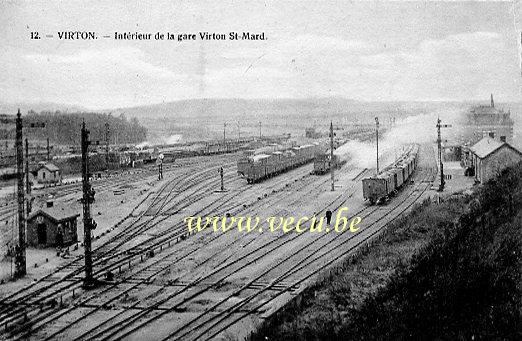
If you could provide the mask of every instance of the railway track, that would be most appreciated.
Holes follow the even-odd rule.
[[[168,248],[172,240],[170,240],[168,246],[161,242],[167,242],[168,238],[161,240],[156,240],[152,250],[159,245],[165,245],[165,249],[171,250],[152,262],[134,271],[129,270],[130,274],[117,284],[111,285],[103,289],[102,293],[90,296],[75,303],[69,308],[65,310],[55,309],[45,314],[41,314],[39,319],[31,318],[31,326],[37,327],[31,331],[20,332],[14,331],[10,333],[10,337],[27,336],[67,314],[79,308],[92,308],[91,312],[84,317],[61,328],[48,335],[47,339],[51,339],[70,329],[73,326],[84,320],[88,316],[94,315],[101,310],[107,309],[112,303],[141,286],[150,284],[151,280],[172,267],[172,262],[184,260],[199,249],[194,245],[192,249],[182,250],[172,250]],[[245,264],[240,262],[235,262],[231,264],[225,264],[206,276],[195,280],[190,283],[184,284],[183,289],[163,303],[168,302],[172,299],[188,291],[203,285],[202,291],[197,295],[184,302],[162,310],[167,312],[158,314],[155,308],[159,308],[160,305],[157,300],[151,307],[143,309],[135,309],[138,304],[132,304],[121,314],[116,314],[97,326],[98,329],[94,328],[86,331],[81,334],[79,339],[121,339],[133,333],[149,323],[156,321],[162,316],[178,309],[185,303],[189,302],[223,283],[226,279],[240,271],[252,263]],[[242,292],[252,288],[256,287],[260,294],[270,291],[273,287],[279,287],[276,292],[280,292],[284,288],[295,288],[296,286],[288,286],[283,282],[291,278],[288,277],[279,279],[276,277],[277,282],[271,283],[269,287],[259,284],[261,277],[244,285],[240,291],[229,297],[225,300],[215,307],[211,307],[208,312],[206,312],[197,320],[207,319],[209,315],[216,316],[216,309],[232,298],[237,296]],[[261,245],[250,251],[250,255],[258,255],[259,259],[273,253],[285,245],[295,241],[295,239],[303,235],[297,235],[290,239],[283,235],[275,240]],[[220,209],[222,213],[237,210],[235,214],[245,209],[245,206],[239,202],[231,202],[237,197],[236,193],[228,193],[222,202],[216,204],[213,210]],[[281,181],[274,181],[273,187],[269,186],[264,187],[264,191],[272,195],[271,201],[273,206],[284,197],[284,191],[279,191],[276,189],[286,188],[282,184],[289,179],[281,179]],[[203,328],[196,323],[196,328],[192,328],[194,323],[183,325],[168,337],[173,338],[184,337],[199,331]],[[291,184],[301,190],[319,182],[324,183],[328,181],[327,177],[306,183],[295,182]],[[108,293],[118,287],[125,287],[108,298],[104,298],[100,303],[94,304],[91,302],[104,293]],[[151,213],[153,218],[148,221],[159,220],[157,214],[167,206],[160,201],[153,201],[158,209]],[[345,202],[347,198],[337,197],[325,207],[339,207]],[[243,306],[235,308],[228,307],[225,311],[230,311],[231,316],[245,310],[245,305],[255,299],[253,298],[245,303]],[[329,234],[325,234],[306,246],[301,253],[305,250],[311,250],[311,247],[322,241],[326,241]],[[135,324],[151,313],[155,316],[149,317],[150,321],[144,324]],[[209,244],[223,235],[219,234],[206,241],[204,245]],[[161,294],[160,290],[165,290],[165,286],[161,286],[159,290],[151,293],[151,298],[155,295]],[[144,228],[145,224],[141,226],[137,225],[137,230],[128,233],[127,236],[133,236],[140,228]],[[197,266],[203,266],[212,259],[212,255],[205,260]],[[251,185],[244,188],[245,191],[252,190],[255,185]],[[227,321],[221,321],[212,329],[216,329]],[[113,250],[120,249],[121,245],[116,246],[112,246],[108,248]],[[268,206],[261,202],[260,208],[264,210]],[[372,208],[364,208],[373,212],[379,208],[374,207]],[[191,195],[197,196],[198,190],[195,188]],[[137,310],[138,314],[130,314],[134,309]],[[282,262],[278,265],[279,269],[286,262]],[[330,242],[325,245],[322,245],[319,250],[326,247]],[[177,205],[184,200],[178,200],[175,205]],[[268,273],[273,272],[275,269],[269,269]],[[147,215],[142,215],[139,219],[143,219]],[[211,277],[220,274],[217,279]],[[231,272],[222,274],[227,269]],[[217,321],[215,317],[209,321]],[[238,239],[233,242],[237,242],[242,239]],[[230,320],[229,316],[224,320]],[[129,329],[132,325],[135,328]],[[204,331],[207,334],[211,331]],[[301,176],[306,177],[306,173]],[[178,196],[173,196],[172,200]],[[268,253],[266,248],[270,248]],[[172,233],[169,238],[174,236]],[[162,199],[168,198],[168,195]],[[208,321],[203,323],[207,325]],[[149,224],[153,225],[154,221]],[[130,284],[126,283],[131,280]],[[148,296],[144,298],[147,300]]]
[[[65,284],[65,287],[61,286],[59,287],[59,291],[61,292],[65,289],[70,289],[72,285],[77,284],[79,284],[80,279],[78,279],[78,280],[75,284],[75,282]],[[35,292],[31,292],[31,293],[26,296],[33,296]],[[20,300],[23,300],[29,297],[20,297]],[[13,304],[20,303],[15,301],[10,302],[11,303]],[[62,280],[58,282],[67,282],[64,280]],[[35,305],[33,304],[38,302],[36,301],[34,301],[32,305]],[[26,304],[26,306],[31,306],[30,304]],[[71,279],[71,276],[69,276],[68,279]],[[50,295],[44,298],[49,298]],[[43,289],[48,289],[48,287],[47,287]],[[5,302],[5,299],[4,300]]]
[[[37,293],[40,293],[47,290],[50,286],[56,287],[61,284],[64,284],[58,288],[54,293],[55,294],[58,292],[63,292],[64,289],[71,289],[72,286],[75,285],[79,287],[81,283],[81,278],[75,279],[77,280],[72,280],[74,275],[76,275],[82,271],[79,267],[78,270],[72,272],[67,275],[63,278],[57,281],[57,282],[39,289]],[[28,304],[26,302],[22,303],[25,299],[30,299],[36,295],[34,291],[22,297],[19,297],[15,300],[13,300],[13,297],[8,297],[12,300],[7,303],[6,297],[2,301],[7,308],[14,306],[20,305],[25,306],[30,306],[43,300],[48,299],[53,296],[53,293],[47,295],[39,298]],[[160,250],[164,245],[160,243],[167,243],[168,241],[170,247],[170,239],[173,239],[174,237],[172,233],[167,236],[155,244],[151,245],[150,248],[152,250],[159,245]],[[95,275],[100,275],[101,272],[106,270],[109,268],[106,266],[103,270],[95,272]],[[195,186],[196,182],[202,184],[198,181],[192,181],[188,188]],[[186,235],[186,231],[179,231],[178,236]],[[148,250],[143,248],[139,251],[143,252]],[[109,248],[112,250],[118,247],[119,246]],[[136,254],[129,256],[136,258]],[[218,168],[210,170],[213,171],[217,171]],[[67,284],[67,280],[71,280],[71,282]],[[80,261],[82,259],[77,259],[76,262]],[[115,264],[112,264],[112,268],[114,268]],[[210,172],[208,170],[202,173]],[[164,205],[169,202],[167,200],[166,203],[162,205]],[[128,253],[129,249],[124,253]],[[71,267],[70,263],[67,267]],[[4,308],[2,312],[6,312]],[[153,217],[149,222],[155,218]],[[186,196],[184,200],[187,200]],[[153,237],[151,240],[155,240]],[[115,259],[112,256],[111,259]],[[129,259],[125,259],[126,262]],[[94,265],[97,265],[96,261]],[[154,201],[152,206],[155,204]],[[103,252],[107,253],[108,251]],[[141,258],[143,258],[143,254],[142,256]],[[142,216],[138,217],[141,218]],[[74,290],[73,295],[74,297]],[[16,295],[11,296],[17,296]],[[149,242],[150,244],[150,239]],[[129,265],[130,267],[130,262]]]
[[[95,335],[91,335],[91,339],[96,339],[97,336]],[[111,320],[109,319],[104,322],[105,323],[107,323]],[[208,257],[206,261],[210,260],[212,258]],[[219,237],[216,237],[212,239],[216,239]],[[203,263],[201,263],[198,265],[203,265]],[[74,338],[76,339],[79,337],[77,336]],[[118,297],[121,296],[121,295],[122,294],[118,295]],[[67,326],[68,329],[71,326]],[[54,333],[53,334],[55,337]]]
[[[251,280],[225,298],[214,305],[195,318],[191,318],[191,323],[183,325],[168,335],[163,339],[187,339],[194,331],[207,327],[202,333],[197,335],[195,339],[202,337],[213,328],[233,314],[244,308],[246,304],[263,293],[280,284],[290,276],[301,271],[315,262],[328,256],[334,251],[339,249],[348,242],[357,237],[357,233],[335,245],[335,242],[345,236],[341,233],[328,240],[329,234],[325,234],[303,246],[297,253],[293,253],[290,257],[283,258],[279,262]],[[220,268],[201,278],[197,279],[196,283],[189,283],[181,290],[168,296],[162,300],[158,301],[147,309],[142,310],[131,318],[127,317],[123,320],[119,320],[109,328],[94,334],[85,333],[82,337],[89,334],[85,340],[120,340],[129,337],[149,323],[156,321],[166,314],[183,308],[184,304],[200,296],[221,283],[227,278],[241,269],[253,263],[258,259],[253,259],[231,273],[210,281],[212,275],[220,272],[224,268]],[[318,256],[312,257],[304,256],[305,261],[296,261],[280,275],[275,278],[265,280],[269,284],[240,302],[224,310],[225,316],[215,310],[222,304],[238,296],[243,291],[251,287],[269,273],[303,250],[307,250],[312,254],[322,251]],[[370,227],[390,216],[395,210],[399,211],[386,221],[383,226],[398,216],[413,204],[430,187],[422,183],[415,188],[423,187],[419,194],[415,197],[416,189],[412,191],[393,208],[370,223]],[[211,282],[210,284],[173,305],[167,309],[163,309],[157,314],[154,309],[189,289],[204,280]],[[305,280],[316,274],[332,262],[327,262],[327,264],[320,267],[305,277],[292,284],[287,284],[280,286],[284,290],[278,289],[283,293],[295,288]],[[266,251],[266,245],[259,246],[254,252],[263,250],[263,257],[290,242],[287,238],[281,245],[273,246],[270,250]],[[357,242],[356,246],[351,247],[349,252],[370,239],[379,232],[380,228],[363,236],[363,240]],[[367,211],[362,217],[367,217],[380,208],[377,207],[365,207],[354,215]],[[324,239],[327,241],[316,250],[309,250],[310,246]],[[209,317],[190,330],[188,326],[205,317]],[[155,312],[153,316],[144,321],[137,323],[140,319],[151,312]],[[227,325],[224,329],[219,330],[210,337],[214,337],[231,325]],[[341,200],[335,207],[340,207],[346,200]],[[220,320],[217,325],[210,322],[216,319]],[[245,254],[238,259],[246,259]],[[330,249],[324,250],[328,245]],[[413,200],[407,201],[413,196]],[[228,263],[222,267],[228,267]],[[257,311],[258,307],[251,311]],[[432,177],[429,173],[427,178]],[[334,261],[340,259],[335,257]]]
[[[388,224],[414,205],[430,187],[436,176],[436,166],[428,168],[423,179],[416,184],[414,188],[405,194],[394,204],[393,208],[380,216],[376,216],[367,228],[360,234],[354,234],[342,240],[343,234],[337,235],[325,245],[332,244],[328,249],[322,248],[308,257],[304,262],[297,263],[269,282],[265,287],[218,313],[212,315],[209,319],[189,331],[200,330],[192,339],[213,339],[238,322],[259,311],[264,307],[286,293],[293,288],[302,284],[328,267],[354,252],[360,245],[366,245],[382,231]],[[285,285],[272,296],[248,307],[246,305],[253,302],[262,292],[267,292],[283,281],[292,279],[292,276],[297,277]],[[173,332],[162,340],[187,338],[189,332],[179,334],[180,329]],[[320,266],[316,267],[313,271],[296,276],[301,271],[306,270],[307,266],[322,259],[324,263]],[[244,287],[232,294],[233,297],[237,297]],[[360,211],[353,216],[363,213]],[[334,256],[332,252],[338,252]],[[347,244],[353,242],[352,246]],[[258,276],[255,280],[261,279]],[[369,213],[364,215],[368,217]],[[215,309],[217,305],[211,308]]]
[[[331,238],[327,238],[327,233],[313,240],[291,255],[278,261],[275,265],[267,269],[244,285],[197,316],[188,324],[183,325],[166,336],[161,340],[211,339],[249,315],[259,311],[263,307],[294,288],[298,287],[306,281],[349,254],[361,245],[367,243],[380,232],[382,228],[412,206],[429,188],[429,184],[420,184],[391,208],[381,215],[375,215],[362,234],[353,234],[346,238],[345,233],[335,235]],[[267,282],[265,286],[235,303],[219,311],[215,310],[230,300],[237,297],[255,282]],[[277,277],[266,278],[267,275],[289,260],[305,250],[305,255],[300,258],[304,261],[295,261],[283,270],[279,269]],[[247,306],[275,286],[284,282],[287,281],[275,294],[270,296],[259,303]],[[374,212],[380,209],[365,208],[357,212],[354,216],[362,214],[363,220],[372,217]],[[324,262],[320,266],[316,265],[310,272],[310,266],[320,261]],[[316,248],[310,249],[311,245],[317,243]],[[323,244],[319,243],[321,239],[325,239]],[[232,317],[237,314],[241,316],[233,318]],[[354,245],[347,245],[354,241]]]
[[[156,166],[146,166],[146,167],[130,169],[117,174],[110,177],[97,180],[96,179],[91,183],[98,193],[106,191],[114,190],[124,185],[150,177],[157,174],[157,170]],[[81,193],[82,189],[81,180],[77,183],[63,184],[59,186],[46,187],[41,189],[34,189],[32,194],[38,197],[44,197],[52,194],[53,199],[58,199],[72,194]],[[200,164],[204,167],[208,162],[215,162],[217,157],[220,160],[226,158],[222,156],[218,157],[214,156],[213,158],[205,157],[199,157],[194,160],[190,159],[184,159],[176,160],[176,163],[168,163],[163,166],[164,173],[191,166],[195,164]],[[16,214],[17,205],[13,202],[0,207],[0,221],[13,218]]]
[[[132,236],[128,237],[130,233],[143,231],[154,226],[154,217],[144,222],[140,222],[144,215],[140,215],[129,227],[113,237],[107,242],[98,246],[94,251],[94,265],[97,266],[105,264],[110,261],[115,261],[117,257],[125,256],[128,252],[119,252],[107,257],[107,255],[113,252],[125,242],[129,241]],[[9,307],[15,305],[26,306],[30,306],[40,302],[40,298],[34,299],[34,295],[49,289],[53,285],[50,284],[33,291],[14,300],[12,299],[22,292],[17,292],[9,297],[3,298],[0,303],[6,307],[0,309],[0,317],[5,318],[3,315]],[[55,276],[58,272],[69,271],[64,276],[62,281],[58,281],[58,283],[65,283],[65,287],[59,287],[59,291],[70,287],[74,284],[81,285],[81,278],[73,283],[65,282],[83,271],[82,265],[83,257],[79,257],[63,267],[54,272]],[[177,183],[184,178],[184,174],[175,178],[160,190],[160,194],[173,183]],[[163,197],[163,206],[169,202],[169,196]],[[204,171],[201,177],[205,177],[208,171]],[[118,262],[127,261],[129,257],[122,259]],[[156,204],[158,200],[153,200],[152,205]],[[188,189],[195,185],[193,183],[188,186]],[[7,304],[6,300],[10,300],[9,304]],[[74,271],[70,272],[71,267]]]
[[[88,331],[83,334],[79,336],[75,336],[76,339],[84,339],[84,337],[88,335],[87,340],[91,340],[100,339],[104,333],[106,334],[108,330],[106,328],[103,332],[93,333]],[[287,243],[283,237],[279,237],[277,241],[281,241],[281,244],[274,247],[272,241],[269,245],[272,245],[272,249],[268,253],[273,252],[281,247]],[[192,283],[192,285],[196,285],[198,283],[201,283],[205,280],[209,280],[211,276],[224,270],[220,268],[215,272],[211,273],[203,278],[198,279],[196,283]],[[133,323],[137,319],[144,316],[144,312],[143,310],[135,316],[132,320],[126,319],[124,325],[127,326]],[[263,254],[266,254],[267,245],[261,245],[252,252],[258,252],[263,251]],[[104,321],[102,324],[103,325],[110,323],[113,319],[117,319],[122,314],[117,314],[111,318]],[[106,335],[101,339],[110,339],[111,336],[114,336],[114,330],[113,333],[108,336]],[[118,325],[116,326],[122,327],[122,322],[120,319],[117,324],[113,324],[113,326]],[[214,281],[215,283],[211,285],[211,287],[217,283],[219,283],[219,279],[218,281]],[[250,265],[248,264],[243,264],[241,268]],[[153,296],[157,294],[157,292],[154,292],[150,295]],[[238,269],[231,271],[234,273],[238,271]],[[202,293],[206,291],[206,289],[203,290]],[[145,296],[145,300],[149,299]],[[99,328],[101,325],[96,326]],[[161,291],[161,288],[157,291]],[[153,319],[157,318],[155,316]],[[225,266],[229,267],[230,265]],[[211,258],[209,257],[207,260]]]

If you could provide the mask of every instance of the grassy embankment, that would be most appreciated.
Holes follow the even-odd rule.
[[[500,339],[522,339],[521,307],[522,295],[522,164],[507,170],[496,179],[477,189],[473,195],[450,198],[440,204],[425,202],[408,215],[392,224],[384,234],[369,247],[336,268],[263,323],[250,339],[255,340],[310,340],[439,339],[443,340]]]

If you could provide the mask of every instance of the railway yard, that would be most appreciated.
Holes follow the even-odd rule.
[[[66,256],[55,257],[48,263],[40,259],[34,269],[28,261],[28,277],[14,282],[6,282],[0,286],[0,335],[7,340],[143,340],[153,335],[156,340],[242,339],[248,336],[264,318],[276,311],[332,266],[347,257],[356,257],[358,249],[371,241],[393,220],[433,193],[431,189],[437,173],[435,148],[432,144],[422,144],[419,149],[417,169],[404,187],[384,205],[371,205],[363,199],[362,179],[375,173],[375,169],[362,167],[350,161],[335,171],[335,191],[330,191],[330,175],[313,175],[314,164],[306,163],[252,185],[243,177],[238,175],[237,164],[243,152],[185,158],[164,165],[164,180],[158,180],[156,166],[145,167],[93,182],[97,195],[91,211],[99,226],[93,233],[93,267],[98,286],[88,289],[83,288],[84,265],[82,244],[68,249]],[[283,232],[281,228],[272,231],[265,225],[248,232],[231,229],[225,233],[209,227],[201,231],[188,231],[185,217],[260,217],[262,222],[271,217],[299,217],[325,216],[329,210],[335,215],[343,207],[348,207],[347,218],[360,217],[359,230],[354,233],[347,229],[340,233],[333,231],[334,222],[324,226],[322,231],[310,233],[310,222],[304,223],[306,233]],[[43,199],[53,195],[54,205],[81,211],[80,183],[40,190],[37,194]],[[2,209],[2,219],[11,212],[8,205]],[[223,191],[219,171],[223,167]]]

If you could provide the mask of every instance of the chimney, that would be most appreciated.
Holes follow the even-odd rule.
[[[49,208],[53,207],[54,203],[54,201],[47,201],[46,204],[47,207]]]
[[[494,103],[493,94],[491,94],[491,107],[494,108]]]

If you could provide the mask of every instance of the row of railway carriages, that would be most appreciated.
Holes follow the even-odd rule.
[[[307,144],[282,150],[259,154],[254,154],[254,150],[245,151],[243,157],[238,161],[237,165],[238,173],[246,179],[248,183],[254,183],[259,182],[305,164],[313,161],[318,148],[318,144]]]
[[[418,157],[418,145],[411,145],[404,154],[391,165],[382,170],[378,175],[362,179],[363,189],[363,197],[372,204],[385,202],[392,196],[396,194],[407,182],[411,180],[413,174],[417,167]]]

